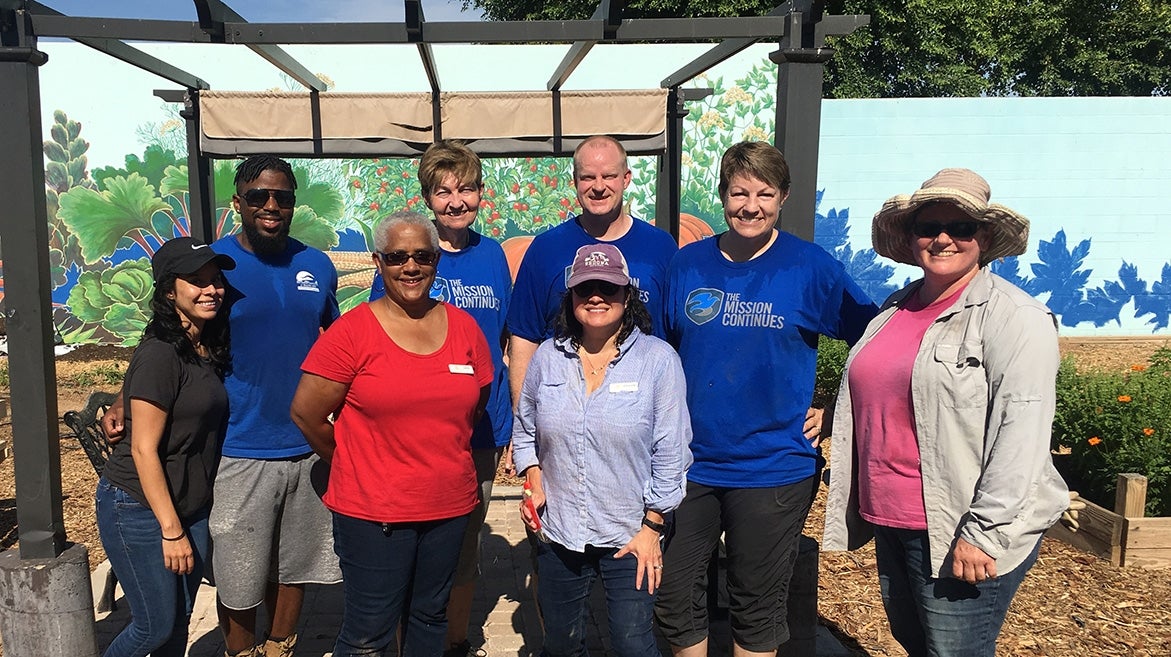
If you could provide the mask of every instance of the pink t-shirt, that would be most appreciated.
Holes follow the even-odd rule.
[[[432,354],[416,354],[403,350],[386,333],[366,303],[343,315],[316,342],[302,365],[302,371],[350,385],[335,424],[336,445],[324,505],[343,515],[378,522],[412,522],[456,517],[470,512],[479,499],[470,446],[473,417],[482,389],[494,379],[487,339],[468,313],[444,303],[449,323],[445,343]]]
[[[849,369],[848,380],[854,418],[857,484],[860,516],[873,524],[901,529],[922,530],[927,528],[922,486],[919,448],[915,428],[911,395],[911,379],[914,362],[927,328],[962,294],[962,288],[948,297],[923,308],[916,295],[894,314],[886,324],[855,356]]]

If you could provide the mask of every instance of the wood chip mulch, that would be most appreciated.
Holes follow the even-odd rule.
[[[1107,656],[1146,657],[1171,656],[1171,570],[1121,569],[1061,542],[1045,538],[1038,561],[1014,599],[999,642],[997,657],[1035,656],[1060,657]],[[822,623],[831,629],[857,657],[906,654],[891,637],[879,595],[873,544],[853,553],[822,553],[820,561],[819,608]],[[95,525],[93,499],[97,476],[67,429],[61,425],[64,524],[69,540],[88,545],[92,567],[105,559]],[[1063,351],[1075,353],[1081,364],[1120,369],[1143,359],[1163,342],[1152,341],[1133,348],[1120,348],[1120,344],[1063,344]],[[12,458],[0,462],[0,550],[17,545],[15,494]],[[824,486],[806,523],[806,534],[820,539],[825,498]],[[59,412],[83,406],[89,390],[60,389]],[[11,441],[11,427],[7,419],[0,419],[0,440]]]

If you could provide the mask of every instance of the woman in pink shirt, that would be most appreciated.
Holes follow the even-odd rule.
[[[875,537],[881,593],[893,634],[912,657],[994,657],[998,633],[1013,595],[1036,558],[1041,536],[1068,505],[1068,491],[1048,456],[1059,358],[1054,314],[1028,294],[989,271],[987,265],[998,258],[1025,253],[1029,222],[1017,212],[989,202],[990,188],[984,179],[968,169],[943,169],[913,194],[890,198],[873,220],[874,249],[883,257],[922,268],[923,277],[890,297],[848,358],[834,416],[830,496],[827,503],[825,549],[855,549]]]

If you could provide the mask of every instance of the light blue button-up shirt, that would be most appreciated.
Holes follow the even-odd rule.
[[[685,380],[678,356],[666,342],[635,329],[620,347],[618,355],[607,368],[602,384],[588,397],[580,357],[568,339],[548,340],[539,346],[526,372],[513,429],[514,461],[519,472],[539,464],[547,503],[540,515],[547,538],[573,551],[584,551],[586,546],[623,547],[639,530],[646,509],[666,513],[676,508],[685,496],[686,471],[692,462],[690,451],[691,430],[686,401]]]

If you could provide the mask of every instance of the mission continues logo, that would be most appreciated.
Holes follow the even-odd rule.
[[[699,288],[689,293],[685,303],[685,312],[688,318],[698,325],[705,324],[718,316],[722,308],[724,296],[724,292],[720,290],[711,288]]]

